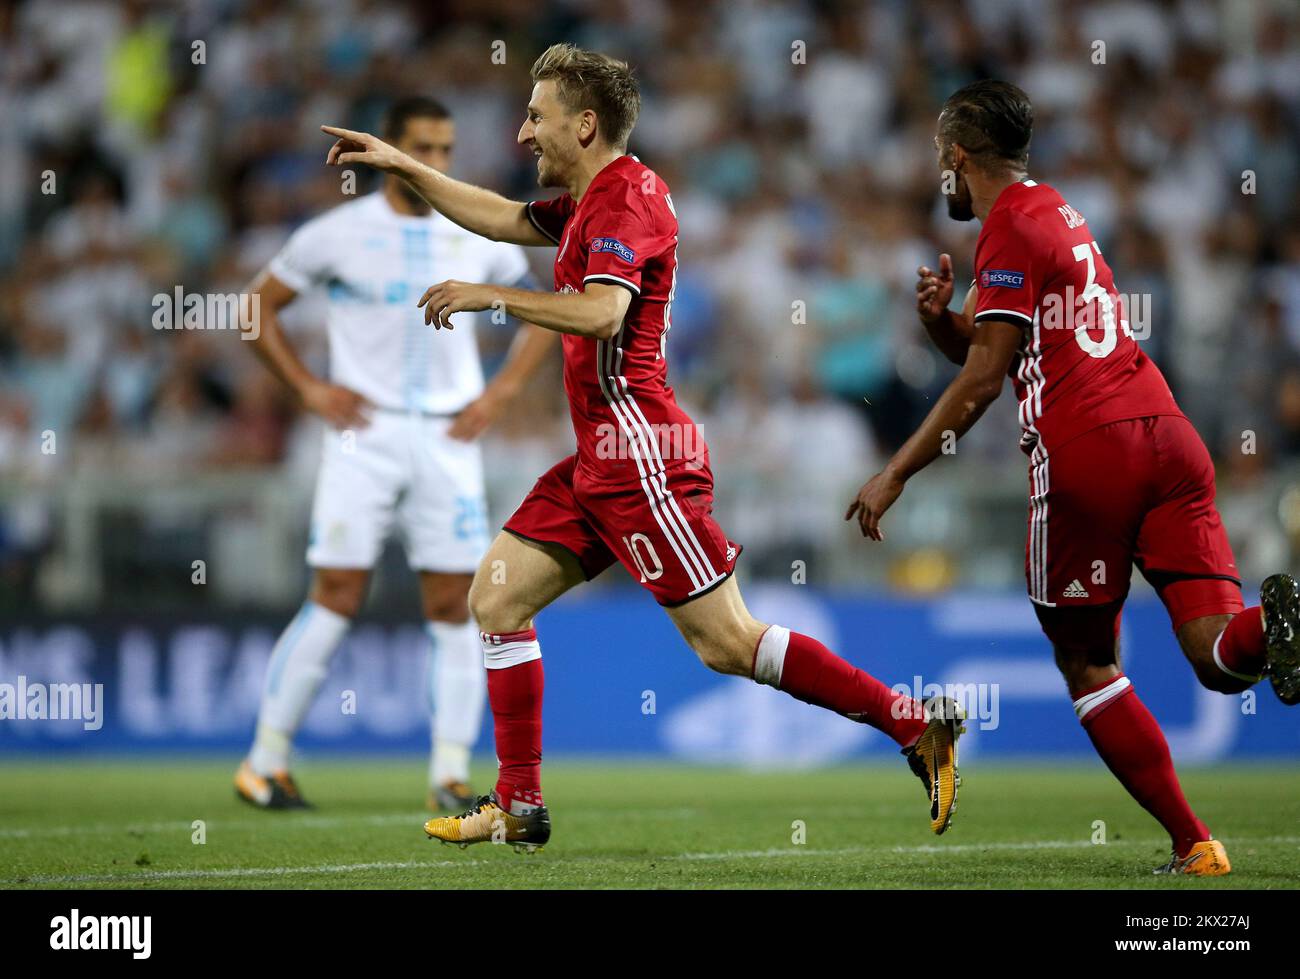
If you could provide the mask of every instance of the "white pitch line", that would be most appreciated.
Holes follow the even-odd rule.
[[[1033,851],[1040,850],[1085,848],[1112,844],[1095,844],[1088,840],[1048,841],[994,842],[983,844],[929,844],[890,848],[889,852],[898,853],[937,853],[999,851]],[[1116,841],[1121,844],[1136,845],[1159,845],[1159,840],[1126,840]]]
[[[949,844],[926,844],[922,845],[881,847],[862,846],[817,849],[799,845],[761,850],[688,853],[668,856],[661,859],[711,861],[733,859],[758,859],[788,857],[833,856],[879,852],[899,854],[960,853],[994,851],[1030,851],[1056,849],[1077,849],[1111,846],[1161,846],[1165,841],[1154,839],[1126,839],[1104,844],[1095,844],[1088,840],[1059,840]],[[1274,844],[1300,844],[1300,836],[1273,836],[1269,837],[1226,837],[1222,839],[1227,845]]]
[[[879,847],[862,846],[822,849],[810,848],[800,845],[762,850],[704,853],[689,853],[680,855],[675,859],[699,860],[710,861],[715,860],[818,856],[831,856],[879,852],[902,854],[910,853],[971,852],[990,850],[1023,850],[1080,848],[1095,845],[1088,841],[1071,840],[1067,841],[1039,841],[1015,843],[1005,843],[896,846]],[[1124,843],[1135,842],[1126,839]]]
[[[464,860],[381,862],[350,864],[333,864],[291,867],[198,869],[194,870],[146,871],[112,874],[78,875],[37,875],[21,878],[0,879],[0,885],[89,883],[199,879],[229,879],[285,876],[293,874],[335,874],[387,870],[419,869],[477,864],[485,861],[468,859]]]
[[[406,813],[396,813],[359,816],[319,816],[307,814],[295,814],[276,824],[279,813],[255,820],[204,820],[207,829],[266,829],[272,826],[277,829],[325,829],[355,824],[384,825],[406,822],[421,824],[429,816],[413,811]],[[193,828],[190,821],[178,820],[131,824],[99,824],[0,829],[0,839],[52,836],[68,836],[176,832],[191,833]]]
[[[292,867],[207,869],[127,872],[112,874],[76,875],[34,875],[29,877],[0,879],[0,886],[203,879],[230,879],[286,876],[292,874],[335,874],[383,870],[398,870],[483,864],[484,860],[467,859],[463,860],[382,862],[355,864],[334,864]],[[872,851],[870,847],[853,847],[833,849],[809,849],[802,847],[714,853],[690,853],[674,855],[659,859],[710,860],[847,855]],[[889,852],[925,852],[929,850],[961,850],[961,845],[951,847],[893,847]],[[1057,846],[1092,845],[1086,842],[1049,841],[1044,845]],[[575,859],[583,861],[608,859],[595,854],[585,854]],[[1036,844],[1006,844],[1002,848],[1029,848]],[[995,843],[988,846],[967,845],[966,849],[999,848]]]
[[[260,868],[235,868],[128,872],[113,874],[79,875],[38,875],[0,879],[0,886],[10,887],[23,885],[97,883],[199,879],[231,879],[285,876],[295,874],[338,874],[385,870],[407,870],[480,865],[489,861],[468,858],[436,861],[403,861]],[[1049,849],[1079,849],[1097,846],[1123,847],[1160,846],[1164,841],[1126,839],[1107,844],[1095,844],[1085,840],[1058,840],[935,845],[896,846],[884,848],[886,852],[898,854],[1003,851],[1029,851]],[[760,859],[790,857],[833,856],[878,852],[880,848],[864,846],[822,849],[793,846],[761,850],[673,854],[656,858],[662,860],[710,861],[736,859]],[[1272,836],[1268,837],[1237,837],[1224,842],[1242,844],[1300,844],[1300,836]],[[566,862],[616,860],[593,854],[566,858]]]
[[[272,813],[262,818],[204,820],[207,830],[286,829],[324,829],[355,825],[389,825],[407,823],[419,826],[429,817],[428,813],[414,810],[410,812],[344,816],[331,816],[306,813]],[[35,838],[49,836],[72,836],[182,832],[189,835],[193,829],[190,821],[179,820],[129,824],[102,824],[0,828],[0,840]],[[697,810],[686,808],[663,808],[618,813],[618,818],[643,818],[688,819],[697,816]],[[609,813],[576,813],[569,817],[609,819]]]

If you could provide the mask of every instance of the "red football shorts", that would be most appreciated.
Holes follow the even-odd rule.
[[[1071,616],[1052,614],[1047,610],[1113,605],[1113,620],[1104,631],[1117,633],[1119,611],[1129,590],[1132,565],[1136,565],[1158,592],[1168,611],[1175,630],[1196,617],[1240,612],[1244,608],[1236,563],[1215,503],[1215,474],[1209,454],[1189,420],[1177,414],[1118,421],[1096,428],[1047,453],[1038,448],[1031,454],[1029,524],[1026,552],[1026,581],[1049,638],[1056,642],[1055,629],[1069,630]]]
[[[576,466],[577,455],[567,457],[542,475],[503,529],[523,539],[560,545],[574,554],[589,580],[617,561],[664,606],[678,605],[718,587],[733,571],[742,546],[731,543],[711,515],[713,486],[709,468],[682,466],[636,482],[611,485],[595,483]]]

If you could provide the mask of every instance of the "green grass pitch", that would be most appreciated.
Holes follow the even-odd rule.
[[[1167,842],[1159,828],[1097,764],[1050,768],[966,765],[954,827],[941,839],[929,833],[923,789],[902,764],[774,774],[567,758],[547,763],[545,787],[555,832],[544,852],[529,856],[486,843],[462,850],[427,841],[422,833],[423,759],[307,758],[296,771],[314,812],[266,813],[238,802],[230,785],[235,761],[163,759],[10,761],[0,766],[0,888],[792,888],[983,887],[1006,888],[1294,888],[1300,886],[1300,771],[1284,766],[1189,770],[1183,778],[1188,797],[1227,847],[1235,872],[1219,880],[1153,878],[1150,869],[1167,859]],[[1093,844],[1095,820],[1104,822],[1105,845]],[[195,843],[194,820],[203,820],[206,842]],[[474,773],[484,785],[491,769],[479,763]]]

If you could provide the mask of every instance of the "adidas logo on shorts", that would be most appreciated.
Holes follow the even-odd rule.
[[[1065,598],[1085,598],[1089,597],[1089,593],[1082,585],[1078,579],[1074,579],[1064,590],[1061,595]]]

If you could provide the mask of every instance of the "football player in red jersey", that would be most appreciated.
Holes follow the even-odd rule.
[[[578,450],[542,476],[491,546],[472,584],[469,604],[481,630],[499,765],[496,789],[461,816],[428,821],[428,836],[461,845],[493,839],[532,851],[550,838],[550,818],[542,798],[540,778],[543,672],[533,617],[560,595],[618,561],[654,596],[704,663],[718,672],[746,676],[880,729],[896,741],[926,788],[931,829],[941,834],[950,822],[957,791],[956,740],[961,731],[959,706],[941,696],[921,705],[847,663],[811,637],[753,619],[732,576],[739,550],[712,518],[712,479],[707,449],[668,385],[665,354],[676,275],[677,222],[667,184],[625,149],[641,103],[638,88],[626,63],[565,44],[550,47],[532,67],[534,86],[518,139],[536,155],[539,185],[564,189],[556,199],[522,204],[454,180],[415,161],[370,135],[324,126],[337,139],[326,160],[333,165],[364,163],[402,177],[434,208],[477,235],[526,245],[556,246],[553,293],[451,281],[432,286],[421,300],[429,323],[450,329],[455,312],[500,307],[519,318],[563,334],[564,378]]]
[[[922,424],[880,473],[863,486],[845,518],[858,517],[863,535],[881,541],[880,519],[899,496],[906,481],[939,456],[945,433],[964,434],[1000,394],[1005,376],[1011,375],[1020,405],[1021,447],[1029,457],[1029,526],[1025,567],[1030,598],[1066,681],[1077,715],[1108,768],[1171,835],[1174,856],[1162,872],[1219,876],[1230,869],[1225,851],[1190,809],[1179,785],[1164,736],[1119,666],[1118,639],[1121,611],[1135,563],[1163,600],[1179,642],[1203,686],[1236,695],[1267,674],[1284,703],[1300,702],[1300,592],[1290,575],[1273,575],[1261,587],[1261,607],[1244,608],[1236,566],[1215,503],[1214,470],[1206,447],[1176,404],[1161,373],[1137,343],[1122,299],[1084,217],[1051,189],[1026,175],[1033,110],[1024,92],[1003,81],[973,82],[947,99],[939,118],[936,142],[951,218],[982,221],[974,259],[976,277],[960,314],[947,310],[954,292],[951,259],[941,255],[938,270],[918,269],[917,311],[940,351],[963,367]]]

